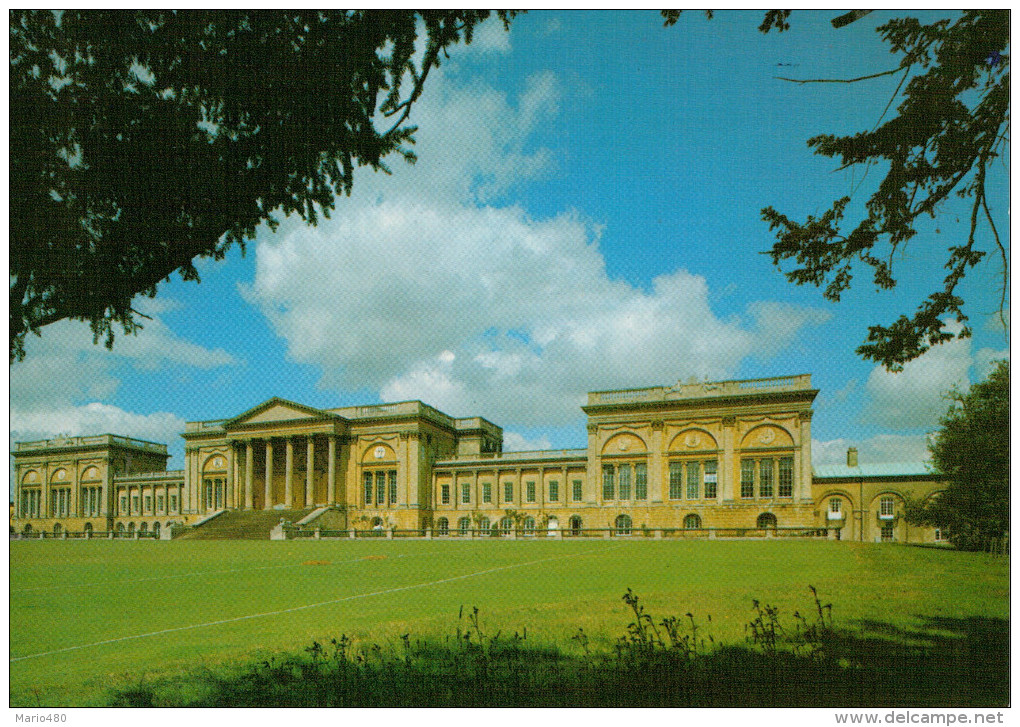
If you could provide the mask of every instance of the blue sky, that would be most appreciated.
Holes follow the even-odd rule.
[[[946,244],[961,237],[966,210],[950,207],[894,258],[895,291],[877,293],[865,269],[840,304],[826,302],[818,289],[792,286],[762,253],[773,243],[759,210],[769,204],[796,219],[820,211],[861,183],[854,202],[863,202],[882,169],[864,179],[810,153],[805,141],[818,133],[849,133],[873,128],[896,85],[894,76],[848,85],[794,85],[774,78],[856,77],[892,68],[897,62],[874,30],[895,14],[879,11],[839,31],[829,25],[836,12],[795,11],[790,32],[759,34],[762,12],[687,13],[670,29],[655,12],[532,12],[515,20],[508,34],[491,21],[432,76],[411,120],[419,125],[416,166],[391,159],[392,177],[361,170],[352,193],[315,229],[287,219],[274,234],[262,228],[243,256],[234,249],[223,262],[201,261],[201,285],[173,280],[139,307],[154,317],[136,338],[119,336],[112,353],[93,345],[86,324],[63,322],[26,342],[27,359],[11,368],[11,435],[14,440],[109,431],[168,443],[180,468],[184,421],[230,417],[275,395],[320,407],[420,398],[455,416],[483,415],[504,427],[507,448],[585,446],[582,405],[587,390],[670,384],[693,377],[723,379],[811,373],[818,389],[813,429],[815,462],[840,462],[848,445],[859,447],[863,461],[917,460],[942,408],[941,391],[983,378],[991,361],[1009,354],[997,315],[999,270],[993,259],[970,274],[962,288],[975,337],[937,348],[898,374],[887,373],[853,354],[870,324],[889,323],[938,287]],[[1008,171],[998,162],[989,200],[1002,230],[1008,229]]]

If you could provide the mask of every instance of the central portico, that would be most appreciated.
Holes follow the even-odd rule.
[[[186,432],[185,507],[197,513],[210,513],[224,509],[298,510],[337,505],[369,521],[390,526],[420,528],[422,512],[429,509],[431,462],[465,452],[495,452],[501,449],[502,429],[482,418],[454,419],[419,401],[323,410],[275,397],[231,419],[188,423]]]

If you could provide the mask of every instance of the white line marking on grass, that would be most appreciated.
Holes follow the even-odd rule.
[[[139,583],[143,582],[179,578],[263,570],[267,569],[294,568],[305,566],[305,563],[290,563],[277,565],[209,571],[136,578],[117,581],[92,582],[80,584],[52,585],[10,589],[11,593],[29,592],[43,590],[60,590],[98,586]],[[367,560],[370,556],[364,556],[356,559],[327,564],[338,566]],[[393,559],[423,555],[428,553],[410,553],[400,555],[390,556],[386,559]]]
[[[131,640],[212,626],[216,626],[248,620],[290,613],[343,602],[432,586],[501,571],[555,560],[603,553],[626,545],[625,542],[592,552],[565,554],[536,560],[496,567],[461,575],[406,586],[402,586],[368,593],[357,594],[321,602],[267,612],[172,628],[146,633],[121,637],[54,650],[10,658],[9,663],[35,658]]]

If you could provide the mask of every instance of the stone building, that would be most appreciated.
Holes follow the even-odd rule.
[[[323,527],[430,532],[438,538],[482,533],[575,536],[599,529],[617,536],[640,531],[681,531],[710,536],[817,529],[852,540],[930,542],[940,537],[935,530],[909,527],[902,518],[904,495],[934,496],[941,486],[922,464],[858,464],[852,449],[846,466],[811,467],[811,405],[817,393],[808,375],[779,378],[680,384],[673,386],[589,393],[586,407],[588,440],[586,449],[504,453],[502,428],[480,417],[455,419],[420,401],[319,410],[276,397],[232,418],[186,424],[184,470],[166,471],[166,445],[109,435],[16,443],[14,453],[16,485],[13,527],[19,532],[153,532],[174,524],[196,524],[224,512],[279,512]]]

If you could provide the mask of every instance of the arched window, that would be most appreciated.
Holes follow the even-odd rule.
[[[60,535],[62,531],[62,527],[60,523],[55,523],[53,527],[53,532],[54,536]]]
[[[775,515],[771,513],[763,513],[757,517],[756,527],[763,530],[768,529],[776,529],[777,525],[777,520]]]
[[[148,523],[142,522],[144,523],[141,523],[139,528],[139,532],[142,536],[148,533]]]
[[[91,535],[93,531],[93,527],[92,523],[88,522],[84,524],[84,532],[90,535]]]
[[[463,517],[458,520],[458,530],[461,535],[466,535],[470,529],[471,525],[470,517]]]
[[[482,517],[479,522],[478,528],[482,534],[487,534],[490,529],[490,520],[486,517]]]
[[[129,523],[127,531],[129,535],[135,534],[134,533],[136,529],[136,525],[134,522],[130,522],[132,523]]]
[[[554,534],[559,528],[559,522],[557,517],[553,516],[549,518],[547,526],[549,534]]]
[[[500,521],[499,525],[501,533],[504,535],[510,535],[514,528],[514,522],[512,518],[508,517],[503,517]]]
[[[26,524],[23,529],[23,533],[27,535],[32,533],[33,529],[31,524]]]
[[[576,536],[580,536],[582,531],[583,523],[581,516],[573,515],[569,521],[569,526],[571,535]]]
[[[125,530],[125,525],[121,522],[119,523],[118,523],[116,528],[116,532],[120,534],[123,534]]]
[[[535,533],[535,522],[534,518],[530,517],[525,517],[523,525],[524,535],[529,536],[533,536]]]
[[[437,524],[436,530],[438,535],[445,536],[449,534],[449,522],[447,518],[443,517],[438,519]]]
[[[616,534],[623,536],[631,534],[632,524],[632,519],[627,514],[621,514],[615,519]]]
[[[691,513],[684,517],[683,523],[683,527],[688,530],[701,528],[701,519],[699,515]]]
[[[152,528],[154,538],[158,539],[160,535],[160,522],[154,522]]]

